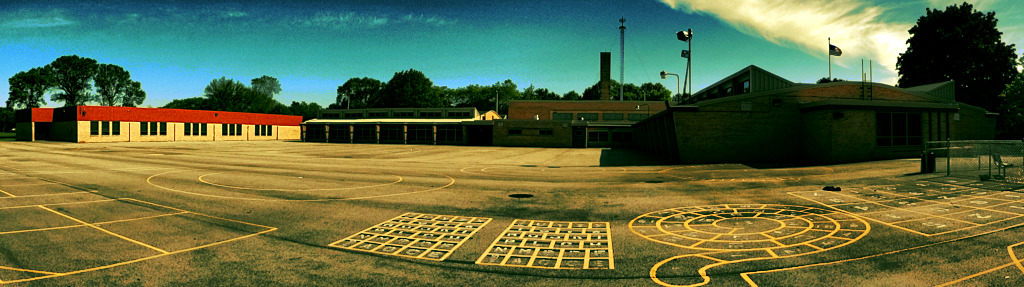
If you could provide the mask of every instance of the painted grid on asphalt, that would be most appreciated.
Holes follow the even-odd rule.
[[[338,248],[394,256],[437,261],[442,261],[449,257],[453,252],[484,226],[492,220],[491,218],[413,213],[406,213],[378,224],[330,244],[328,246]]]
[[[557,269],[614,269],[614,263],[610,228],[608,222],[570,222],[525,220],[517,219],[499,236],[475,263],[483,265],[495,265],[519,267]]]

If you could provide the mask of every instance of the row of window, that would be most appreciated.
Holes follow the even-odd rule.
[[[120,135],[120,121],[90,121],[90,135],[93,136],[101,136],[99,135],[109,136],[111,135],[116,136]]]
[[[256,136],[272,136],[273,134],[273,127],[269,125],[256,125],[255,127],[256,131],[255,129]]]
[[[555,112],[552,116],[552,120],[574,120],[597,121],[600,114],[601,120],[608,121],[621,121],[625,120],[634,121],[640,121],[645,119],[649,116],[645,113],[605,113],[601,114],[597,113],[569,113]]]
[[[553,136],[554,134],[553,129],[539,129],[537,134],[538,134],[542,136]],[[523,135],[523,129],[509,129],[507,132],[508,135]]]
[[[438,111],[421,111],[417,113],[410,111],[397,111],[393,112],[383,111],[376,111],[372,112],[351,112],[325,113],[321,116],[326,119],[336,119],[340,118],[347,119],[355,119],[368,118],[372,119],[387,118],[472,118],[473,116],[472,112],[458,112],[452,111],[445,113]]]
[[[922,127],[921,114],[915,113],[881,113],[876,113],[876,144],[881,147],[900,146],[918,146],[922,144]]]
[[[185,136],[207,136],[207,128],[208,124],[202,123],[204,124],[198,123],[183,123],[184,128],[183,131]]]
[[[90,121],[90,135],[94,136],[107,135],[111,135],[116,136],[120,135],[120,121]],[[140,128],[139,133],[143,136],[167,136],[167,122],[140,122]],[[186,136],[208,136],[208,124],[204,123],[183,123],[183,134]],[[242,124],[222,124],[222,135],[227,136],[238,136],[242,135]],[[273,136],[273,127],[270,125],[255,125],[256,136]]]
[[[140,122],[140,135],[146,136],[149,135],[155,136],[158,135],[167,135],[167,122]]]

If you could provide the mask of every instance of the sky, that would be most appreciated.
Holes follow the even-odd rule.
[[[679,54],[688,44],[677,40],[674,32],[692,28],[692,87],[695,92],[747,66],[756,65],[794,82],[811,83],[829,74],[828,39],[845,52],[839,57],[831,57],[833,78],[861,80],[861,61],[873,61],[872,69],[863,68],[877,83],[896,84],[895,59],[906,49],[907,31],[928,8],[941,8],[963,1],[933,0],[907,1],[857,0],[545,0],[497,1],[460,0],[250,1],[5,1],[0,2],[0,77],[9,78],[19,72],[46,65],[62,55],[76,55],[124,67],[148,94],[143,106],[159,107],[175,99],[200,96],[212,79],[224,77],[248,84],[251,79],[266,75],[279,79],[283,90],[276,98],[286,105],[294,101],[315,102],[325,106],[335,101],[337,87],[353,77],[370,77],[386,82],[397,72],[413,69],[423,72],[435,85],[456,88],[473,84],[488,85],[511,78],[521,89],[531,85],[561,94],[574,90],[580,92],[598,81],[600,52],[612,52],[612,79],[619,80],[620,18],[626,18],[624,82],[638,84],[654,82],[676,90],[675,78],[659,79],[660,70],[683,75],[686,62]],[[979,0],[970,2],[980,11],[995,11],[1003,41],[1015,45],[1020,55],[1024,49],[1024,0]],[[0,90],[9,91],[8,81],[0,81]],[[47,106],[60,106],[47,98]]]

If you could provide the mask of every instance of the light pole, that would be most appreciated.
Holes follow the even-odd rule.
[[[677,95],[676,93],[677,98],[681,97],[679,90],[680,90],[680,86],[679,81],[680,83],[680,78],[678,74],[668,72],[664,70],[660,72],[660,76],[663,80],[667,78],[667,76],[675,76],[677,79]]]
[[[647,115],[648,119],[650,115],[650,109],[649,104],[641,104],[636,106],[636,110],[640,110],[640,107],[646,107]]]
[[[678,31],[676,34],[678,40],[682,41],[687,42],[688,48],[680,53],[682,57],[687,59],[687,65],[685,75],[685,81],[687,90],[685,90],[688,94],[692,92],[692,88],[691,73],[690,69],[691,67],[692,35],[693,37],[692,29],[688,29],[685,31]]]

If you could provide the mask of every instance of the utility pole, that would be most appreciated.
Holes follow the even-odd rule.
[[[620,101],[624,101],[623,90],[624,84],[624,32],[626,28],[623,24],[627,21],[623,18],[620,18],[619,22],[621,24],[619,28],[620,30]]]

